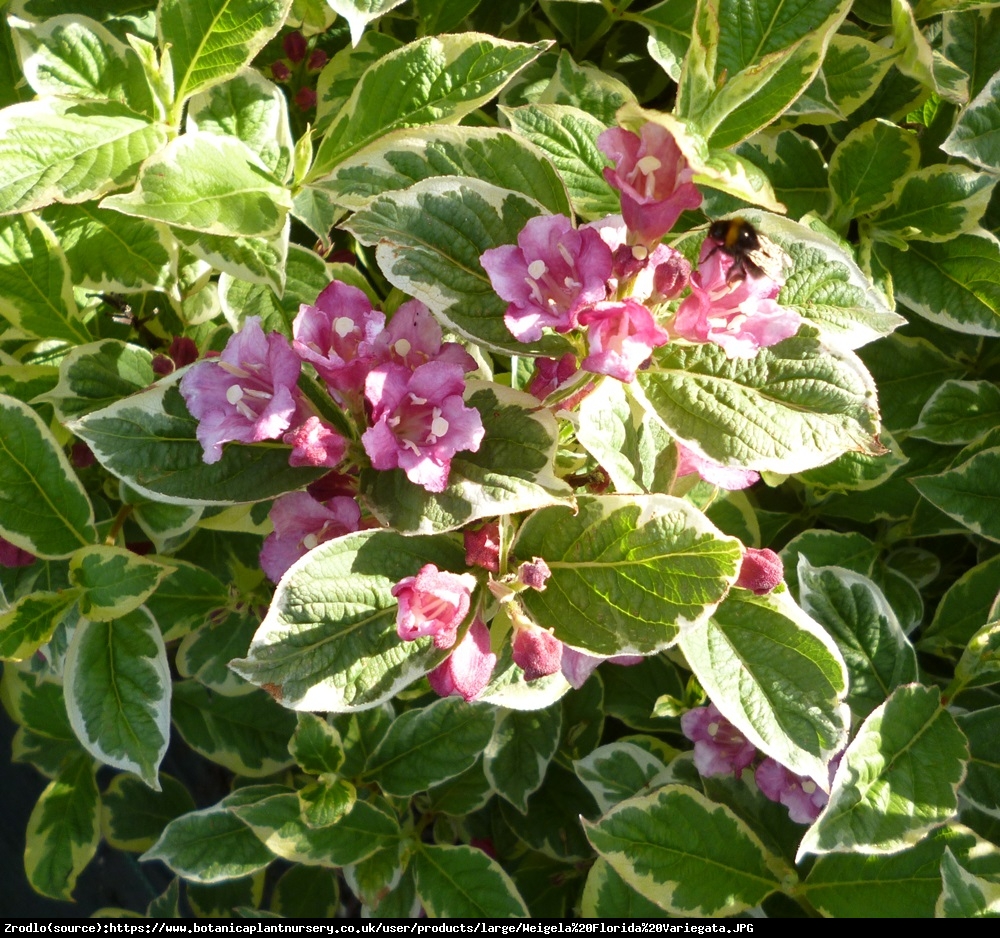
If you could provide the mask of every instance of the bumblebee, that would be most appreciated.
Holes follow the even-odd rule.
[[[744,278],[749,274],[753,276],[765,276],[780,284],[785,282],[785,270],[793,265],[791,259],[778,245],[760,233],[745,219],[737,217],[713,222],[708,229],[708,239],[716,245],[712,252],[719,250],[733,258],[734,262],[727,276],[729,282]]]

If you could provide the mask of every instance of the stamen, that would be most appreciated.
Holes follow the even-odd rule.
[[[235,405],[238,413],[246,419],[253,421],[257,421],[257,415],[244,401],[240,400]]]
[[[355,331],[355,323],[348,317],[339,317],[333,321],[333,330],[341,339]]]
[[[251,373],[239,366],[222,360],[218,360],[218,365],[223,368],[226,372],[235,377],[245,379],[250,377]]]
[[[802,783],[801,787],[803,792],[807,794],[811,794],[815,792],[817,787],[815,783],[811,780],[807,780]]]
[[[575,260],[563,243],[559,242],[557,245],[557,250],[564,261],[571,269],[575,269]]]
[[[403,439],[401,442],[404,447],[411,450],[415,455],[421,455],[419,447],[411,440],[407,439]]]
[[[661,168],[662,162],[655,155],[646,155],[637,161],[636,165],[640,172],[645,175],[652,173]]]
[[[316,533],[310,533],[303,538],[302,545],[308,550],[315,548],[320,543]]]
[[[533,279],[536,280],[543,276],[548,270],[547,266],[543,260],[537,259],[529,264],[527,268],[528,275]]]
[[[637,261],[643,261],[648,257],[649,251],[644,245],[634,245],[631,250],[633,258]]]
[[[713,737],[716,736],[720,728],[720,726],[717,722],[713,722],[708,725],[707,730],[709,735]]]
[[[243,389],[237,384],[232,384],[226,391],[225,397],[230,404],[235,406],[241,400],[244,395]]]
[[[411,344],[406,338],[400,338],[394,343],[393,348],[397,355],[405,358],[412,348]]]
[[[433,418],[431,424],[431,434],[439,438],[447,434],[450,426],[448,420],[441,415],[440,409],[434,408]]]
[[[427,399],[418,396],[410,392],[409,396],[413,404],[419,406],[427,404]]]

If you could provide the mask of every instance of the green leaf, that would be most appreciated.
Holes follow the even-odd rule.
[[[402,190],[422,180],[439,176],[461,176],[477,179],[498,187],[520,192],[556,214],[570,214],[570,206],[565,186],[552,165],[538,148],[508,131],[494,128],[441,126],[428,128],[417,135],[411,130],[394,131],[338,165],[331,177],[319,186],[339,204],[354,211],[363,208],[375,198],[390,191]]]
[[[839,566],[868,577],[873,571],[879,550],[876,544],[857,532],[839,532],[822,529],[810,529],[789,541],[780,553],[784,566],[786,584],[792,592],[799,593],[797,570],[801,557],[806,557],[811,567]]]
[[[374,779],[385,793],[398,796],[409,796],[462,773],[471,766],[490,741],[496,717],[493,708],[467,704],[457,696],[437,700],[425,707],[408,711],[397,718],[370,757],[365,769],[365,777]]]
[[[649,30],[650,34],[647,44],[647,50],[652,58],[664,69],[673,81],[679,81],[683,61],[691,42],[691,30],[696,4],[693,0],[663,0],[643,11],[625,13],[625,20],[637,22]]]
[[[596,145],[596,138],[606,129],[606,125],[584,111],[570,105],[528,104],[517,108],[501,107],[500,111],[510,123],[513,130],[528,140],[546,154],[561,176],[568,190],[575,211],[587,219],[593,220],[620,211],[619,197],[603,177],[603,172],[608,160]]]
[[[735,148],[736,155],[758,167],[771,180],[776,197],[786,204],[790,218],[799,218],[812,212],[825,216],[829,211],[830,193],[826,161],[815,142],[790,130],[777,133],[763,132],[755,135]]]
[[[786,109],[810,83],[821,65],[825,48],[851,6],[842,0],[790,4],[774,0],[757,3],[751,8],[735,0],[716,0],[698,6],[692,30],[691,43],[679,81],[677,115],[695,120],[701,130],[717,148],[730,147],[770,123]]]
[[[70,580],[81,590],[80,603],[81,612],[87,619],[105,621],[120,617],[136,609],[147,599],[170,572],[171,568],[137,555],[123,548],[103,546],[92,546],[76,551],[70,559]]]
[[[523,523],[513,549],[516,560],[544,559],[552,572],[543,591],[527,590],[518,596],[536,623],[570,645],[596,655],[648,654],[673,644],[682,628],[690,627],[710,616],[737,576],[741,552],[738,540],[723,537],[694,507],[674,497],[654,495],[579,497],[577,511],[560,506],[538,510]]]
[[[585,917],[636,919],[667,918],[667,913],[639,893],[625,882],[606,860],[599,857],[589,870],[582,898],[580,914]]]
[[[935,831],[908,849],[889,855],[833,854],[819,857],[801,888],[808,902],[826,917],[932,918],[935,914],[935,906],[942,892],[942,882],[939,866],[945,850],[949,849],[967,866],[979,873],[995,874],[1000,868],[1000,852],[995,845],[981,839],[967,828],[955,824]]]
[[[246,657],[232,662],[234,671],[266,690],[285,706],[300,710],[341,712],[371,706],[394,696],[401,689],[424,675],[444,657],[428,638],[401,643],[396,630],[397,602],[390,589],[403,577],[415,575],[425,563],[433,563],[443,570],[461,570],[465,568],[463,548],[447,537],[404,537],[391,531],[367,531],[338,538],[320,545],[294,566],[280,582],[267,616],[258,630]]]
[[[295,728],[295,716],[277,705],[262,692],[234,697],[216,694],[196,681],[182,681],[174,684],[173,707],[173,722],[186,743],[202,755],[236,773],[254,778],[266,777],[292,764],[292,759],[288,754],[288,742]]]
[[[919,28],[913,11],[908,3],[903,0],[891,0],[891,14],[894,49],[899,49],[899,55],[894,64],[904,74],[927,86],[946,100],[961,104],[968,99],[967,75],[932,47],[928,39]]]
[[[863,719],[898,686],[915,681],[918,676],[915,651],[906,638],[893,610],[879,588],[865,576],[837,566],[812,567],[807,560],[800,557],[798,571],[802,609],[824,627],[834,639],[846,663],[849,678],[847,701],[856,717]]]
[[[494,789],[485,775],[483,767],[483,758],[479,757],[469,769],[459,775],[431,787],[426,793],[427,803],[430,810],[455,817],[463,817],[476,811],[485,806],[494,793]]]
[[[188,130],[236,138],[244,142],[259,158],[275,179],[286,182],[291,174],[293,143],[289,127],[287,98],[277,86],[252,69],[247,69],[221,84],[217,84],[193,97],[187,105]]]
[[[941,871],[944,889],[936,907],[937,917],[960,918],[1000,917],[1000,883],[975,876],[967,870],[958,862],[950,851],[946,848],[941,865]]]
[[[839,651],[829,635],[793,603],[786,592],[757,597],[746,591],[734,590],[706,624],[682,632],[679,644],[692,670],[720,711],[756,746],[795,773],[811,777],[825,789],[828,782],[828,762],[845,744],[849,727],[849,710],[843,702],[848,676]]]
[[[838,203],[837,212],[840,225],[845,226],[850,219],[872,212],[890,203],[897,182],[918,168],[920,156],[917,136],[884,119],[875,119],[866,122],[850,132],[831,155],[829,172],[830,186]]]
[[[119,496],[122,502],[130,507],[132,517],[153,544],[157,552],[167,552],[176,547],[178,539],[182,538],[192,530],[202,517],[203,509],[167,504],[149,499],[128,487],[125,482],[119,482]],[[174,622],[166,623],[173,627]]]
[[[170,558],[174,568],[155,592],[147,601],[146,606],[160,626],[165,641],[171,641],[202,625],[212,614],[225,607],[229,599],[228,591],[219,579],[209,572],[193,564]]]
[[[97,539],[92,506],[69,461],[48,428],[31,408],[15,399],[0,394],[0,534],[19,547],[44,558],[67,557],[79,547],[89,545]]]
[[[356,801],[350,812],[331,825],[320,828],[310,827],[301,815],[299,796],[293,793],[275,795],[240,805],[231,806],[230,810],[252,829],[257,837],[275,854],[292,862],[326,866],[344,866],[361,861],[376,852],[398,842],[400,835],[399,825],[394,816],[374,804],[364,801]]]
[[[482,851],[471,847],[424,844],[414,855],[412,861],[418,896],[428,913],[435,917],[510,918],[527,918],[529,913],[513,882],[499,864]]]
[[[95,855],[100,839],[99,813],[100,799],[90,758],[81,755],[68,764],[43,791],[28,820],[24,863],[28,881],[37,892],[55,899],[70,900],[79,875]]]
[[[115,849],[136,852],[141,852],[151,848],[169,822],[195,809],[195,804],[191,795],[181,782],[162,772],[159,777],[162,791],[153,792],[136,776],[128,774],[116,775],[101,796],[101,828],[103,836]]]
[[[968,743],[951,714],[941,706],[939,689],[913,684],[897,687],[883,705],[872,711],[845,752],[834,779],[828,805],[805,834],[799,848],[799,858],[809,853],[854,852],[877,854],[894,853],[918,842],[931,830],[947,822],[958,811],[957,789],[965,775],[969,752]]]
[[[944,243],[910,241],[905,252],[890,248],[879,251],[892,275],[898,298],[917,313],[935,323],[962,333],[990,336],[1000,335],[1000,245],[992,238],[970,234],[962,234]]]
[[[255,874],[219,883],[207,884],[189,883],[185,889],[188,902],[196,916],[208,918],[223,918],[231,916],[257,918],[270,916],[258,908],[262,903],[264,887],[264,875],[262,871]]]
[[[340,906],[339,881],[337,871],[318,867],[294,866],[285,872],[275,884],[271,902],[271,910],[288,918],[334,918]]]
[[[466,402],[479,411],[486,432],[477,452],[460,452],[452,459],[447,488],[442,493],[432,493],[408,480],[402,470],[363,473],[361,493],[371,511],[386,524],[403,533],[433,533],[451,530],[477,519],[515,513],[566,501],[573,492],[553,471],[559,432],[551,411],[537,408],[537,398],[493,384],[471,381],[467,385]]]
[[[973,97],[978,96],[989,80],[1000,68],[1000,47],[996,41],[1000,36],[1000,11],[996,7],[979,9],[955,9],[961,5],[950,1],[945,4],[945,14],[942,20],[942,51],[945,56],[969,75],[969,94]]]
[[[879,457],[850,451],[824,466],[801,473],[796,476],[815,490],[819,498],[833,491],[846,494],[877,489],[895,475],[908,461],[899,444],[889,432],[883,429],[879,437],[882,444],[888,447],[889,451]]]
[[[602,813],[606,813],[616,805],[633,797],[654,791],[667,781],[666,773],[667,767],[662,760],[634,743],[621,741],[598,747],[582,759],[574,761],[573,768],[577,775],[594,797]]]
[[[211,235],[255,237],[270,237],[280,233],[291,205],[289,191],[274,181],[267,166],[246,144],[237,138],[199,131],[192,131],[174,139],[144,163],[134,190],[130,193],[108,196],[101,203],[101,207]]]
[[[191,882],[209,884],[240,878],[265,868],[274,858],[274,854],[265,846],[251,829],[226,808],[218,805],[209,808],[188,813],[170,822],[164,829],[156,843],[139,858],[143,861],[160,859],[176,874]]]
[[[208,0],[193,8],[182,0],[164,0],[158,11],[158,32],[162,47],[169,43],[175,93],[174,106],[178,114],[185,100],[196,92],[228,79],[251,60],[277,32],[288,14],[292,0]]]
[[[712,344],[687,347],[676,342],[654,352],[652,367],[637,373],[637,383],[645,393],[657,417],[685,445],[723,465],[740,466],[781,473],[798,472],[824,464],[849,449],[877,455],[884,451],[877,439],[878,426],[874,384],[861,362],[849,351],[824,347],[815,338],[803,335],[760,350],[754,359],[729,359],[721,348]]]
[[[198,682],[221,694],[231,696],[249,693],[253,688],[230,670],[228,664],[233,658],[245,654],[258,624],[257,616],[243,612],[235,612],[223,617],[217,611],[206,623],[184,635],[178,648],[175,661],[178,672],[185,678],[196,678]]]
[[[289,752],[303,771],[315,775],[338,772],[344,761],[343,742],[337,730],[326,721],[313,714],[301,712],[297,715],[298,725],[289,743]]]
[[[965,571],[948,589],[940,601],[932,621],[923,632],[919,644],[920,649],[932,651],[963,649],[979,629],[989,621],[991,610],[1000,592],[1000,555],[995,555],[989,559]]]
[[[521,812],[527,812],[528,797],[542,784],[547,768],[559,745],[562,720],[561,707],[558,703],[547,708],[531,711],[499,710],[492,736],[485,750],[483,768],[492,788]]]
[[[159,792],[158,769],[169,742],[171,680],[165,647],[156,624],[145,610],[135,610],[109,621],[81,621],[76,627],[67,652],[64,677],[68,714],[75,733],[90,753],[101,762],[138,774],[148,786]]]
[[[529,45],[504,41],[490,36],[471,32],[447,36],[423,38],[391,52],[372,63],[357,82],[350,98],[334,119],[319,145],[307,182],[314,182],[330,174],[339,163],[393,130],[436,123],[454,123],[489,100],[520,70],[548,47],[548,41]],[[387,98],[384,91],[392,87],[398,92]],[[367,106],[370,101],[382,101],[381,107]],[[420,81],[412,81],[414,75],[420,75]]]
[[[166,143],[165,128],[117,102],[47,96],[30,102],[14,105],[0,111],[0,214],[31,211],[57,201],[73,203],[94,199],[132,182],[140,165]]]
[[[996,619],[984,626],[971,638],[956,667],[954,685],[962,689],[993,684],[1000,682],[1000,619]]]
[[[51,638],[53,633],[77,599],[75,591],[68,590],[59,592],[34,592],[21,597],[0,614],[0,660],[21,661],[32,655]]]
[[[316,131],[324,132],[350,98],[360,78],[373,62],[400,47],[401,43],[390,35],[368,30],[358,44],[347,46],[335,54],[323,69],[317,81]],[[297,174],[298,179],[304,174]]]
[[[715,917],[735,914],[755,906],[795,875],[780,858],[768,852],[755,834],[727,808],[713,803],[692,788],[671,784],[650,795],[630,799],[617,805],[596,823],[583,822],[588,837],[600,855],[638,893],[674,915]]]
[[[995,816],[1000,808],[1000,737],[995,733],[996,721],[1000,716],[1000,705],[959,714],[956,718],[959,726],[969,742],[970,756],[967,775],[960,790],[962,796],[980,809]]]
[[[263,500],[300,487],[319,476],[319,471],[288,466],[288,448],[280,445],[226,445],[220,462],[209,465],[203,461],[203,450],[196,437],[197,422],[189,413],[177,386],[174,375],[147,390],[71,422],[69,429],[89,444],[99,462],[114,475],[148,497],[172,504],[230,504]]]
[[[939,474],[916,477],[911,480],[921,495],[951,517],[956,519],[973,532],[995,541],[1000,541],[1000,524],[996,512],[1000,497],[997,485],[997,479],[1000,472],[1000,447],[992,447],[976,453]]]
[[[78,308],[74,299],[69,266],[53,232],[34,215],[26,214],[8,218],[0,218],[0,315],[15,328],[31,336],[44,339],[60,339],[73,343],[88,342],[91,337],[79,318]]]
[[[290,220],[286,215],[281,231],[276,235],[268,237],[229,237],[175,229],[176,238],[191,254],[228,275],[245,281],[249,284],[264,284],[279,293],[284,287],[285,267],[289,244]]]
[[[945,445],[964,445],[972,442],[996,426],[1000,425],[1000,388],[995,384],[985,381],[968,381],[948,380],[939,386],[925,405],[910,435]]]
[[[516,341],[502,320],[507,304],[497,296],[479,260],[484,250],[514,242],[527,220],[541,213],[541,206],[520,194],[469,178],[442,176],[420,181],[406,190],[378,198],[366,208],[356,213],[344,227],[364,244],[376,246],[376,258],[383,273],[392,285],[424,302],[446,326],[492,350],[509,353],[562,351],[566,341],[556,337],[528,345]]]

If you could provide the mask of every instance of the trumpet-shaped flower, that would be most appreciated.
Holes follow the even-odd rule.
[[[754,778],[759,790],[770,800],[780,803],[789,809],[789,818],[796,823],[812,823],[819,815],[828,802],[829,796],[814,780],[795,774],[772,758],[767,757],[756,768]],[[840,760],[839,755],[830,763],[830,779],[832,779]]]
[[[464,373],[476,369],[476,361],[460,344],[452,342],[442,343],[442,329],[425,304],[417,300],[410,300],[399,307],[384,330],[374,341],[373,350],[379,364],[391,362],[404,366],[412,370],[430,361],[447,362],[460,365]]]
[[[647,122],[638,135],[617,126],[604,131],[597,139],[597,147],[615,163],[614,168],[604,168],[604,175],[609,184],[620,192],[623,218],[629,230],[643,243],[651,244],[670,231],[683,210],[697,208],[701,203],[701,194],[692,181],[694,175],[671,133],[656,123]]]
[[[576,327],[578,314],[583,309],[606,298],[608,279],[612,272],[612,251],[594,228],[575,229],[567,217],[559,215],[530,218],[518,236],[517,245],[505,245],[485,251],[480,260],[497,294],[509,303],[505,316],[505,324],[518,341],[533,341],[541,338],[543,328],[548,327],[560,332],[567,332]]]
[[[690,710],[681,716],[681,728],[685,736],[695,744],[694,757],[695,765],[701,775],[707,777],[732,773],[738,777],[754,758],[757,749],[720,712],[713,703],[703,707]]]
[[[784,573],[782,560],[779,555],[769,549],[746,548],[736,586],[747,589],[758,595],[763,595],[770,592],[782,581]]]
[[[283,441],[294,447],[288,461],[291,466],[336,467],[342,460],[346,452],[347,442],[341,435],[317,416],[313,415],[283,436]]]
[[[283,336],[277,333],[264,335],[258,317],[249,317],[241,330],[232,336],[218,359],[196,363],[181,379],[180,390],[191,414],[198,419],[197,438],[202,446],[206,464],[221,460],[223,443],[233,441],[250,443],[279,438],[288,428],[296,411],[297,381],[302,364]]]
[[[472,574],[456,574],[440,570],[433,564],[426,564],[416,575],[402,579],[390,590],[398,602],[397,633],[402,640],[409,641],[428,635],[433,636],[435,648],[449,648],[454,644],[458,629],[470,609],[472,591],[477,583]]]
[[[736,467],[725,467],[706,458],[676,441],[678,452],[678,462],[677,477],[696,473],[704,480],[723,489],[733,491],[747,488],[759,481],[759,473],[753,470]]]
[[[275,584],[295,562],[313,548],[336,537],[359,530],[361,515],[359,506],[353,498],[340,495],[321,503],[305,492],[293,492],[281,496],[275,500],[269,515],[275,530],[265,539],[260,555],[261,568]]]
[[[624,382],[634,381],[636,371],[650,356],[653,349],[669,341],[669,335],[655,323],[651,314],[644,306],[630,299],[619,302],[600,303],[582,313],[579,318],[580,324],[588,327],[588,355],[580,365],[584,370],[607,375]]]
[[[564,646],[554,635],[532,623],[524,622],[516,626],[512,646],[513,662],[523,669],[525,680],[529,682],[560,670],[561,662]]]
[[[463,638],[444,661],[426,675],[432,688],[440,697],[459,696],[468,702],[476,698],[488,684],[497,660],[497,656],[490,651],[490,634],[486,625],[477,616]]]
[[[414,371],[392,363],[382,365],[370,372],[365,383],[365,395],[371,407],[372,426],[362,435],[362,445],[377,470],[403,469],[410,481],[432,492],[441,492],[446,488],[452,459],[458,451],[477,451],[485,433],[479,412],[465,405],[462,397],[465,383],[462,366],[452,363],[434,361],[421,365]]]

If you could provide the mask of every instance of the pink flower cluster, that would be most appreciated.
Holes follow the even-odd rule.
[[[725,718],[713,703],[706,706],[690,710],[681,717],[681,728],[686,737],[694,743],[694,763],[700,774],[706,777],[732,774],[738,777],[754,760],[757,754],[755,746],[744,737],[736,727]],[[787,807],[791,820],[797,823],[810,823],[816,819],[828,801],[828,794],[811,779],[795,774],[772,758],[766,756],[757,766],[754,772],[755,783],[764,796]],[[829,779],[831,784],[841,757],[837,755],[829,764]]]

